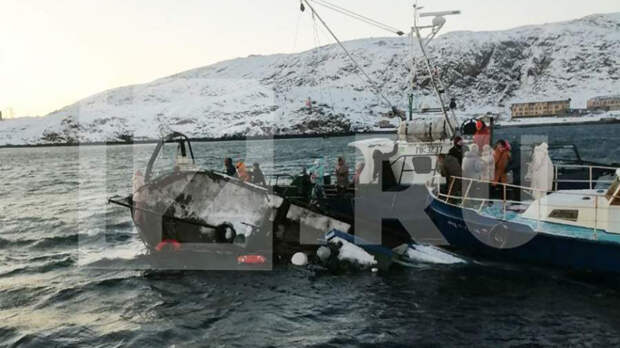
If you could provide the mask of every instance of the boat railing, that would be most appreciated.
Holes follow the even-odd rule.
[[[481,203],[478,210],[483,208],[485,202],[502,202],[503,206],[503,217],[506,218],[506,210],[508,203],[514,203],[516,204],[523,203],[523,200],[517,200],[509,199],[508,194],[509,190],[516,189],[532,193],[539,192],[542,194],[548,194],[547,190],[504,183],[496,183],[492,181],[470,178],[452,176],[447,184],[447,192],[442,194],[441,185],[441,179],[444,178],[440,175],[434,175],[430,185],[435,187],[433,191],[436,198],[440,199],[449,204],[456,205],[460,207],[464,207],[468,201]],[[471,190],[475,183],[488,188],[487,197],[475,197],[471,195]],[[491,191],[501,193],[500,198],[491,197]],[[456,186],[457,180],[461,185],[461,192],[457,191]],[[466,187],[464,191],[462,187]]]
[[[612,183],[614,180],[606,180],[594,177],[594,171],[608,171],[615,172],[617,168],[605,166],[583,165],[559,164],[554,164],[554,191],[558,191],[558,184],[563,183],[581,183],[588,184],[589,189],[594,189],[596,183]],[[588,174],[588,179],[559,179],[559,173],[562,169],[580,169],[587,170]]]
[[[391,169],[398,162],[402,160],[401,169],[400,167],[399,176],[397,179],[397,184],[400,185],[402,184],[403,177],[406,173],[423,174],[427,174],[432,172],[436,169],[432,165],[431,161],[431,168],[425,173],[421,173],[417,171],[415,167],[411,163],[410,168],[407,164],[408,160],[412,161],[415,157],[427,157],[430,155],[426,154],[427,155],[400,155],[394,160],[390,162]]]
[[[611,184],[614,180],[602,179],[597,175],[603,172],[607,172],[614,173],[617,168],[608,166],[592,165],[564,164],[554,164],[553,183],[554,191],[558,190],[560,184],[581,184],[590,189],[596,188],[597,184]],[[412,163],[412,159],[419,157],[428,157],[430,154],[408,155],[399,156],[390,162],[390,167],[397,170],[398,176],[396,179],[397,184],[402,184],[405,175],[409,173],[420,174],[429,174],[434,172],[436,163],[432,163],[430,168],[426,171],[419,172]],[[562,170],[572,170],[582,170],[587,173],[587,178],[583,179],[565,179],[561,177]]]
[[[537,192],[542,197],[553,191],[532,187],[523,186],[505,183],[500,183],[487,180],[452,176],[447,183],[447,193],[442,193],[441,186],[442,184],[441,175],[435,175],[427,184],[430,193],[433,198],[440,200],[449,205],[465,209],[475,210],[480,213],[487,203],[492,202],[501,203],[502,209],[502,214],[501,219],[507,222],[508,205],[522,205],[525,203],[530,204],[534,201],[514,200],[508,194],[510,190],[516,189],[529,193],[533,198]],[[603,198],[605,201],[613,199],[620,199],[620,187],[609,197],[609,192],[571,192],[571,190],[557,191],[556,193],[567,195],[577,196],[593,200],[594,217],[593,226],[595,237],[599,226],[599,209],[603,208],[607,209],[607,206],[603,207],[599,206],[599,198]],[[487,197],[476,197],[471,194],[472,188],[475,184],[488,188]],[[538,199],[537,223],[541,222],[543,204]],[[500,192],[499,198],[491,196],[491,190],[495,193]],[[462,192],[458,192],[456,182],[460,182]]]

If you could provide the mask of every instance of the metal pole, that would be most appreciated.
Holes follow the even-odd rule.
[[[502,184],[503,188],[503,219],[505,222],[506,218],[506,208],[507,202],[506,185],[504,184]]]
[[[595,212],[594,231],[594,239],[597,240],[598,238],[597,233],[597,229],[598,211],[598,197],[597,195],[594,197],[595,201]]]
[[[537,227],[537,231],[540,231],[540,227],[541,213],[541,198],[538,198],[537,200],[538,208],[538,212]],[[537,189],[533,189],[535,190]],[[535,192],[537,191],[533,191]]]
[[[465,193],[463,197],[463,202],[462,200],[461,206],[463,207],[466,201],[470,191],[471,187],[473,183],[473,180],[471,179],[467,179],[469,180],[469,184]]]
[[[409,94],[409,121],[412,121],[413,107],[413,93]]]
[[[416,9],[416,13],[414,17],[414,27],[419,44],[430,79],[435,93],[440,102],[441,109],[444,116],[451,132],[450,137],[456,135],[454,126],[453,126],[446,110],[445,104],[437,86],[433,73],[432,66],[426,52],[422,38],[420,34],[419,29],[417,25],[417,7],[413,7]]]

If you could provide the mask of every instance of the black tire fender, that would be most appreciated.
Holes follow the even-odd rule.
[[[234,240],[237,234],[235,229],[233,225],[228,222],[226,222],[221,224],[216,227],[216,232],[215,234],[217,243],[233,243]]]

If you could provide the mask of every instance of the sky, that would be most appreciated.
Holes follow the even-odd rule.
[[[299,0],[0,0],[0,108],[5,116],[10,113],[16,117],[44,115],[88,96],[114,87],[147,82],[179,72],[229,59],[256,54],[291,53],[316,47],[312,17],[308,11],[302,14],[299,9]],[[620,12],[620,0],[593,0],[585,1],[563,0],[418,0],[428,11],[461,9],[462,15],[450,17],[442,32],[461,30],[502,30],[524,25],[546,23],[573,19],[596,13]],[[343,7],[404,30],[411,26],[413,0],[328,0]],[[317,6],[317,10],[342,40],[393,35]],[[321,28],[319,44],[331,43],[325,31]]]

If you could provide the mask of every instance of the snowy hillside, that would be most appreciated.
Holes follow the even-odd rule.
[[[41,118],[14,119],[0,122],[0,144],[27,144],[126,140],[132,138],[156,138],[173,129],[195,137],[218,137],[222,136],[321,133],[367,130],[374,126],[388,110],[360,75],[355,73],[354,66],[338,46],[330,45],[315,50],[289,55],[253,56],[231,60],[184,72],[148,83],[112,89],[84,99]],[[585,107],[586,100],[591,96],[617,93],[620,88],[620,13],[590,16],[567,22],[524,27],[498,32],[452,32],[441,36],[431,44],[431,55],[440,69],[442,77],[450,95],[457,98],[461,113],[470,115],[489,111],[507,115],[510,104],[517,101],[572,98],[572,108]],[[379,85],[390,101],[405,111],[408,69],[408,38],[383,38],[357,40],[344,43]],[[424,94],[429,95],[428,81],[419,79]],[[417,97],[416,101],[431,106],[432,98]],[[310,111],[305,105],[309,96],[314,103]]]

